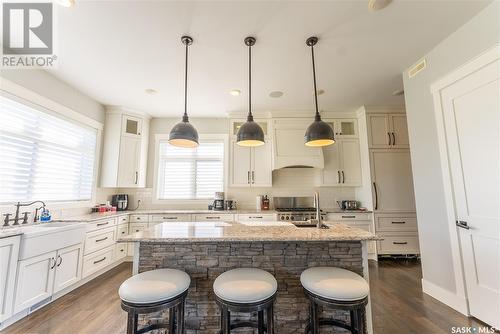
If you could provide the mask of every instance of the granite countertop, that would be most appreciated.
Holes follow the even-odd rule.
[[[258,212],[255,210],[206,210],[202,209],[182,210],[155,210],[150,210],[122,211],[99,213],[91,213],[83,215],[74,216],[68,217],[62,217],[53,219],[52,221],[57,222],[90,222],[103,219],[117,217],[125,215],[133,214],[137,215],[144,214],[257,214],[255,215],[264,214],[273,214],[277,212],[273,210],[266,210]]]
[[[318,229],[314,227],[301,228],[297,227],[290,223],[278,221],[271,222],[166,222],[152,227],[146,230],[123,237],[118,240],[120,242],[148,242],[152,243],[165,242],[210,242],[217,241],[226,242],[249,241],[354,241],[381,240],[381,238],[370,232],[343,224],[324,221],[325,225],[328,225],[329,229]]]

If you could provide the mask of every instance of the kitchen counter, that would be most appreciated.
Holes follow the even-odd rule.
[[[274,307],[275,321],[275,333],[303,333],[307,322],[308,303],[300,283],[300,273],[309,267],[318,266],[334,266],[351,270],[368,279],[367,241],[380,239],[375,235],[369,232],[342,224],[326,222],[330,229],[318,229],[314,227],[300,228],[285,222],[278,221],[260,222],[167,222],[156,225],[144,231],[120,238],[118,242],[133,242],[135,248],[133,269],[134,273],[142,272],[162,268],[175,268],[186,272],[191,278],[186,305],[186,325],[188,332],[195,334],[219,334],[219,313],[212,287],[215,279],[222,273],[231,269],[249,267],[260,268],[273,274],[278,283],[278,296]],[[139,319],[140,325],[150,324],[163,315],[153,314]],[[367,306],[367,333],[372,334],[371,307],[369,302]],[[334,312],[337,318],[345,321],[349,319],[348,311],[324,311],[330,314]],[[250,320],[249,315],[235,313],[232,317],[245,321]]]
[[[14,236],[23,234],[21,228],[15,227],[7,227],[9,228],[4,228],[0,229],[0,239]]]
[[[189,210],[146,210],[126,211],[122,211],[99,213],[91,213],[83,215],[67,217],[57,218],[51,221],[58,222],[91,222],[103,219],[110,218],[119,217],[125,215],[129,215],[136,214],[134,215],[147,214],[273,214],[277,212],[273,210],[255,211],[257,210],[214,210],[194,209]]]
[[[276,241],[280,242],[287,241],[356,241],[379,240],[377,236],[369,232],[343,224],[324,221],[324,224],[330,228],[326,229],[320,229],[313,227],[297,227],[290,223],[278,221],[274,222],[165,222],[152,227],[147,230],[139,232],[120,238],[118,242],[147,242],[151,243],[160,242],[185,242],[189,243],[198,242],[208,242],[212,241],[223,242]]]

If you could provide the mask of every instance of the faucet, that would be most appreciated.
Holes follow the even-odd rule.
[[[13,226],[15,225],[19,225],[20,216],[19,215],[20,207],[25,206],[30,206],[36,203],[41,203],[43,208],[45,208],[46,204],[42,201],[37,200],[32,202],[26,203],[17,202],[16,206],[16,210],[15,217],[12,219],[9,218],[11,214],[4,214],[5,217],[4,222],[4,227],[9,226],[9,222],[13,221],[14,222]],[[27,222],[29,212],[23,212],[22,224],[27,224],[28,220]],[[35,211],[35,215],[34,222],[38,221],[37,220],[37,213],[39,209],[39,208]]]
[[[314,203],[316,211],[316,224],[317,228],[322,228],[321,213],[319,199],[319,193],[316,191],[314,194]]]

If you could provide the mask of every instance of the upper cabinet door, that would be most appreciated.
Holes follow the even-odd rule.
[[[356,119],[339,119],[334,121],[335,123],[334,131],[335,133],[335,138],[357,138],[358,136],[357,121]]]
[[[121,140],[120,149],[118,168],[118,187],[139,187],[140,171],[141,142],[141,139],[136,137],[122,136]]]
[[[413,184],[410,154],[409,150],[405,149],[400,150],[388,149],[381,149],[379,150],[371,150],[371,163],[372,181],[374,185],[373,193],[375,209],[376,211],[395,212],[415,212],[415,204]]]
[[[252,150],[252,157],[251,162],[252,166],[251,171],[251,182],[252,186],[257,187],[272,187],[272,145],[270,141],[266,140],[266,144],[261,146],[255,147]]]
[[[231,143],[230,170],[230,185],[237,187],[251,187],[251,148],[247,147],[243,147],[238,145],[234,139]]]
[[[356,139],[344,139],[339,142],[340,146],[341,158],[342,167],[341,165],[341,180],[343,186],[359,186],[362,184],[361,161],[360,154],[359,141]]]
[[[368,139],[370,148],[388,148],[392,142],[390,131],[389,118],[386,114],[370,114],[367,116],[368,124]]]
[[[389,118],[391,126],[392,145],[391,146],[395,148],[409,148],[409,139],[407,125],[407,120],[406,115],[402,114],[390,114]]]
[[[340,151],[339,142],[334,143],[334,144],[324,147],[323,146],[324,164],[323,175],[323,179],[322,186],[341,186],[342,179],[341,176],[340,155]]]
[[[122,135],[136,137],[141,136],[142,132],[142,119],[140,118],[128,115],[122,115]]]

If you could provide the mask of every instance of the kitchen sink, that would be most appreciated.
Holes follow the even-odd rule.
[[[296,224],[295,226],[298,228],[303,228],[318,229],[316,225],[308,224]],[[329,229],[329,226],[323,224],[320,229]]]
[[[41,223],[33,226],[36,227],[64,227],[69,226],[75,224],[75,222],[56,222],[50,223],[51,222],[47,223]]]

